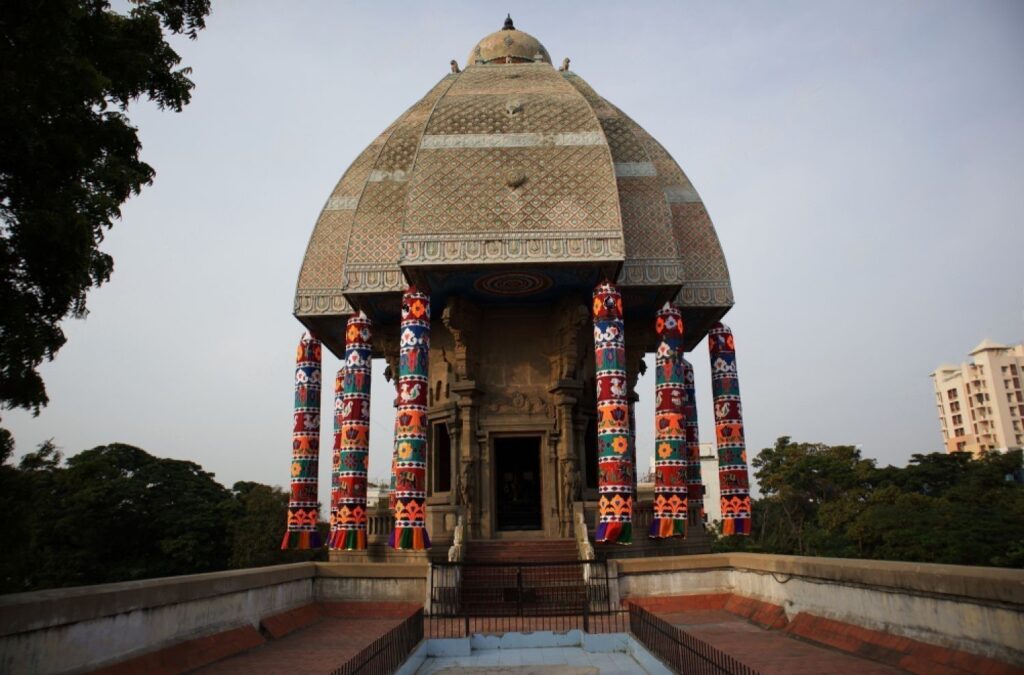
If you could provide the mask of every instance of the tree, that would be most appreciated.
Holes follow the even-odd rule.
[[[65,467],[54,469],[48,481],[35,480],[31,500],[35,513],[32,546],[36,560],[31,573],[31,586],[40,587],[76,585],[211,571],[226,568],[230,549],[232,494],[193,462],[153,457],[138,447],[116,443],[84,451],[68,459]]]
[[[1003,453],[987,453],[977,458],[965,453],[914,454],[906,467],[876,467],[874,461],[862,459],[856,447],[794,442],[783,436],[770,448],[763,449],[752,462],[764,496],[753,504],[752,537],[720,537],[715,543],[715,550],[745,550],[804,555],[819,555],[943,563],[1024,567],[1024,488],[1020,483],[1022,454],[1020,450]]]
[[[162,108],[180,111],[189,101],[193,85],[177,54],[165,40],[165,32],[195,38],[210,10],[209,0],[134,0],[128,14],[113,12],[107,0],[6,0],[0,4],[0,172],[0,405],[6,408],[22,407],[36,412],[49,401],[37,367],[45,360],[52,360],[66,339],[59,323],[65,318],[85,316],[87,291],[109,280],[114,260],[98,247],[126,199],[153,181],[154,169],[138,158],[141,144],[126,114],[129,104],[144,96]]]

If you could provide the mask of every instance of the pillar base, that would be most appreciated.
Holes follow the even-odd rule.
[[[370,554],[369,550],[331,550],[329,553],[329,561],[333,563],[349,563],[358,564],[371,562],[373,559]]]
[[[384,560],[387,562],[406,563],[425,563],[429,562],[429,550],[397,550],[386,547]]]

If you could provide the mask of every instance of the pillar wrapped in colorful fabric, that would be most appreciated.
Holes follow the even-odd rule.
[[[430,335],[430,303],[429,296],[411,286],[403,296],[401,309],[399,374],[397,382],[398,402],[396,414],[395,457],[393,464],[394,504],[395,525],[388,543],[392,548],[404,550],[423,550],[431,546],[425,524],[425,485],[427,448],[428,358]]]
[[[684,384],[684,427],[686,436],[687,452],[687,476],[689,522],[693,524],[703,523],[705,515],[704,506],[704,489],[701,470],[700,443],[698,412],[696,399],[694,370],[692,364],[684,358],[682,359]]]
[[[722,534],[727,535],[738,534],[749,535],[751,530],[751,506],[740,395],[737,372],[734,338],[730,328],[718,322],[709,331],[708,335],[716,429],[716,439],[718,451],[722,518]]]
[[[291,490],[287,518],[287,530],[281,544],[281,549],[304,549],[319,548],[321,544],[317,523],[319,513],[318,490],[318,473],[320,422],[321,364],[321,342],[306,332],[302,338],[297,349],[296,362],[292,460],[291,465]]]
[[[629,422],[621,294],[614,285],[607,281],[598,285],[593,292],[593,308],[598,422],[597,427],[598,455],[599,520],[594,539],[599,543],[631,544],[632,538],[632,514],[633,504],[632,471],[629,456]]]
[[[340,422],[340,437],[335,444],[338,461],[332,476],[332,530],[329,544],[331,549],[364,550],[367,544],[367,522],[366,499],[370,422],[371,353],[372,347],[371,322],[362,311],[348,319],[346,329],[341,408],[335,415]]]
[[[339,501],[338,482],[338,474],[341,463],[342,433],[342,415],[344,392],[344,365],[336,372],[334,390],[333,421],[333,445],[331,459],[330,527],[328,543],[329,548],[334,548],[335,534],[338,530],[337,506]]]
[[[655,329],[659,340],[655,356],[655,478],[653,516],[649,532],[651,538],[686,537],[688,483],[687,482],[688,452],[684,413],[685,397],[683,355],[683,324],[679,310],[670,303],[666,303],[657,313]]]

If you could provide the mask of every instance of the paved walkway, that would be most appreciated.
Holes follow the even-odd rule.
[[[766,675],[818,675],[822,673],[868,675],[897,675],[905,671],[825,647],[811,644],[788,636],[776,630],[763,629],[743,618],[723,610],[692,610],[676,613],[657,612],[658,616],[690,633]]]
[[[387,631],[401,623],[402,619],[361,619],[325,617],[319,622],[259,647],[192,672],[204,675],[256,675],[283,673],[291,675],[321,675],[331,672]]]

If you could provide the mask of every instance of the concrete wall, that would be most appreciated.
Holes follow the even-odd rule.
[[[798,614],[805,613],[1013,663],[1024,663],[1024,570],[892,562],[733,553],[667,558],[627,559],[616,561],[622,598],[729,592],[782,607],[790,621]]]
[[[423,603],[426,593],[427,564],[380,563],[337,565],[326,563],[303,563],[290,565],[0,596],[0,673],[71,673],[84,672],[189,640],[245,626],[258,627],[263,618],[315,602],[366,601]]]
[[[0,596],[0,672],[76,673],[85,671],[195,639],[244,627],[251,632],[267,617],[312,603],[357,601],[425,603],[429,568],[422,559],[400,563],[311,563]],[[814,616],[1013,663],[1024,663],[1024,570],[747,554],[715,554],[671,557],[623,559],[611,563],[621,598],[729,593],[781,607],[788,618]]]
[[[317,571],[314,583],[314,593],[317,600],[325,602],[345,601],[410,602],[425,604],[429,567],[425,561],[420,563],[381,563],[343,564],[317,563]]]

